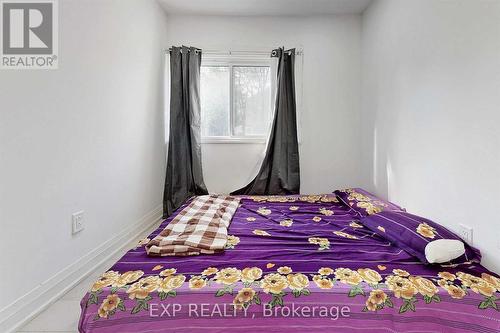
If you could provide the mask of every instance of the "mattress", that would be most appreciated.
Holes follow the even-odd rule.
[[[499,290],[498,280],[488,281],[495,288],[493,294],[480,288],[471,288],[475,279],[483,281],[482,274],[496,275],[478,264],[456,266],[426,265],[380,236],[368,230],[346,205],[338,201],[335,195],[309,195],[305,196],[267,196],[243,197],[229,227],[227,249],[222,253],[184,257],[149,257],[145,250],[146,239],[128,252],[92,286],[81,302],[80,332],[244,332],[260,330],[268,332],[302,332],[309,330],[333,332],[500,332]],[[148,238],[152,239],[168,224],[173,216],[163,222]]]

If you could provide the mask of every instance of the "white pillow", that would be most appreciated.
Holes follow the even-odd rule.
[[[446,239],[439,239],[430,242],[426,245],[425,250],[425,254],[426,258],[429,263],[443,263],[448,262],[461,256],[465,253],[464,243],[458,240]]]

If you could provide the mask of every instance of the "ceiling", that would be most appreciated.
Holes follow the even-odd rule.
[[[277,16],[301,16],[323,14],[358,14],[363,12],[369,4],[371,0],[158,0],[168,14],[203,15],[223,15],[246,16],[268,15]]]

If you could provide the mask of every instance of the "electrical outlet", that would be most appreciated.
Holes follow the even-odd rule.
[[[459,234],[462,239],[470,245],[474,244],[473,243],[473,230],[471,227],[461,224],[459,224]]]
[[[83,230],[84,228],[84,211],[78,211],[80,212],[73,213],[72,216],[72,233],[75,234]]]

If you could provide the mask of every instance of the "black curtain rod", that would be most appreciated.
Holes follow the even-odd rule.
[[[256,53],[263,54],[270,54],[272,58],[273,57],[277,56],[277,52],[278,48],[273,50],[267,51],[254,51],[244,50],[246,51],[240,50],[242,51],[236,50],[206,50],[205,53],[212,54],[210,53],[215,53],[226,54],[230,55],[233,53],[243,53],[252,54]],[[302,50],[288,49],[289,50],[285,50],[282,52],[289,53],[293,51],[291,50],[295,50],[295,54],[298,55],[302,55],[303,51]],[[203,52],[203,50],[198,48],[194,50],[197,52]],[[169,49],[164,51],[166,51],[171,52],[173,48],[169,48]],[[189,52],[189,47],[188,50]],[[181,51],[182,53],[182,48]]]
[[[199,52],[203,50],[196,48],[195,47],[195,52]],[[167,50],[170,52],[173,50],[172,47]],[[188,51],[190,51],[190,47],[187,47]],[[179,47],[181,50],[182,53],[182,47]]]

